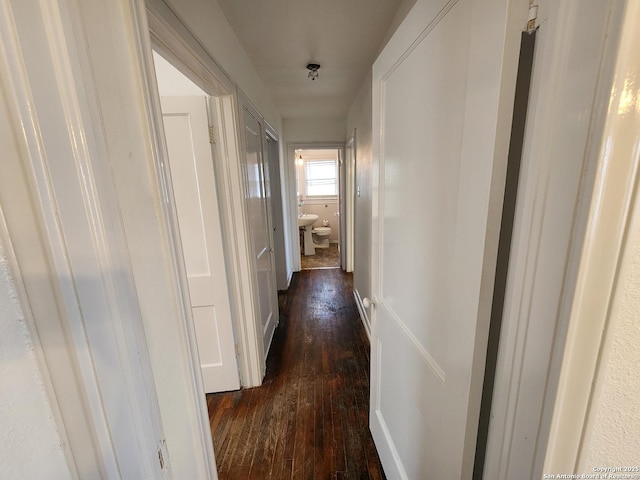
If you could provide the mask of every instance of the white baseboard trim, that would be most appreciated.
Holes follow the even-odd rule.
[[[368,338],[371,340],[370,321],[367,314],[360,295],[357,289],[354,289],[353,292],[357,307],[366,332]]]

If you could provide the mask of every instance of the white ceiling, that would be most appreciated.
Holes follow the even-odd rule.
[[[219,0],[222,7],[239,40],[272,96],[283,119],[302,118],[345,118],[349,107],[376,55],[401,0]],[[320,63],[319,78],[315,81],[308,80],[307,63]]]

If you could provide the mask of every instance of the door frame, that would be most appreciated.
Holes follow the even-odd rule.
[[[536,56],[532,80],[539,78],[537,85],[532,83],[521,174],[504,309],[484,471],[486,477],[500,479],[513,478],[513,465],[525,465],[531,478],[540,478],[547,451],[555,458],[550,437],[551,424],[556,402],[563,351],[571,340],[567,330],[577,285],[577,271],[580,266],[590,198],[593,191],[596,163],[594,153],[600,145],[602,122],[598,115],[608,110],[611,63],[617,49],[616,40],[623,2],[610,1],[607,5],[598,4],[609,13],[585,6],[577,0],[570,0],[550,13],[553,2],[539,2],[536,50],[546,49],[546,56]],[[560,65],[570,65],[590,38],[597,38],[603,31],[607,39],[598,58],[597,46],[589,46],[595,67],[581,64],[577,75],[594,83],[594,95],[584,100],[591,103],[587,107],[564,93],[575,89],[575,82]],[[575,150],[565,149],[561,157],[553,135],[556,124],[566,128],[566,112],[589,109],[590,123],[571,126],[571,133],[583,143],[575,141]],[[588,363],[586,356],[595,361],[598,349],[581,348],[582,361]],[[575,12],[587,8],[591,15],[582,15],[579,22],[575,22]],[[553,36],[546,39],[540,36],[544,28],[553,29]],[[550,472],[570,472],[557,464]],[[525,25],[524,7],[520,7],[520,24]],[[568,201],[564,196],[568,190],[575,196]],[[574,414],[578,402],[569,407]]]
[[[48,2],[1,2],[0,32],[3,54],[0,74],[6,82],[7,108],[13,124],[18,153],[2,166],[14,169],[1,177],[9,180],[14,199],[1,205],[2,235],[24,313],[45,389],[72,479],[86,476],[164,478],[171,477],[171,466],[150,356],[143,304],[145,297],[135,279],[139,263],[132,252],[141,250],[128,241],[129,213],[117,190],[124,159],[129,168],[132,160],[146,172],[150,152],[148,123],[150,103],[146,101],[130,120],[128,136],[114,127],[114,116],[102,101],[119,96],[147,100],[148,89],[140,93],[141,75],[147,72],[151,53],[143,1],[134,1],[120,5],[89,1],[80,10],[76,1],[60,0]],[[217,478],[210,437],[201,429],[197,452],[190,455],[209,479]],[[104,89],[108,77],[97,74],[107,68],[120,72],[128,68],[129,76],[117,78],[123,91]],[[147,253],[164,256],[164,236]],[[206,416],[206,406],[202,397],[194,423]],[[173,288],[161,282],[171,299],[166,303],[173,306]],[[157,211],[150,201],[142,212]],[[145,224],[154,229],[159,223],[155,219]],[[29,35],[28,51],[22,41],[25,34]],[[127,208],[136,202],[136,195],[131,195]],[[39,37],[33,36],[34,26],[39,25]],[[130,148],[128,157],[117,148]],[[96,25],[95,18],[104,18],[105,22]]]
[[[301,256],[299,236],[299,230],[297,220],[297,216],[298,208],[296,195],[297,189],[297,177],[295,159],[295,151],[299,149],[331,149],[340,151],[340,160],[345,158],[345,142],[329,142],[315,141],[313,142],[288,142],[286,156],[289,175],[289,189],[288,187],[290,205],[289,214],[289,219],[291,227],[290,232],[290,236],[293,246],[292,250],[294,257],[292,263],[293,271],[301,271]],[[350,183],[354,184],[353,171],[352,170]],[[341,238],[344,232],[340,232]]]
[[[256,290],[252,274],[254,268],[250,260],[250,241],[248,229],[248,219],[244,197],[243,175],[240,162],[243,147],[239,137],[240,121],[238,117],[239,91],[234,83],[166,4],[160,0],[146,0],[148,24],[152,46],[156,50],[211,97],[211,118],[217,151],[216,174],[222,221],[222,230],[226,251],[231,300],[241,385],[245,387],[259,386],[262,381],[265,362],[261,349],[257,348],[259,337],[255,322],[257,317]],[[181,258],[177,221],[172,200],[168,200],[163,206],[164,218],[171,236],[175,258]],[[158,151],[164,151],[164,140],[158,129],[163,126],[158,123],[159,99],[154,95],[149,98],[154,118],[154,134]],[[166,165],[158,154],[155,158],[159,184],[163,191],[171,191],[167,181]],[[188,302],[188,293],[184,266],[177,265],[176,269],[183,293],[183,303]],[[148,78],[148,90],[155,90],[155,78]],[[190,341],[192,350],[197,354],[194,336]],[[153,72],[152,66],[147,63],[147,73]]]
[[[587,153],[594,165],[595,175],[590,201],[583,207],[588,213],[583,249],[580,255],[575,292],[570,313],[565,351],[563,355],[543,472],[578,472],[588,453],[589,438],[593,433],[593,416],[604,385],[600,376],[607,367],[607,353],[624,294],[624,280],[632,261],[633,233],[640,221],[640,157],[637,150],[638,112],[630,114],[623,92],[628,91],[625,83],[630,78],[636,78],[640,72],[636,47],[640,39],[640,31],[636,20],[640,10],[640,0],[630,0],[624,5],[617,4],[608,30],[620,34],[620,43],[612,42],[606,54],[616,64],[604,69],[605,79],[599,97],[605,101],[599,135],[590,136]]]

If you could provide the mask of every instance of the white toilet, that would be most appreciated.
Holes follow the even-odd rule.
[[[327,226],[323,226],[321,227],[317,227],[312,229],[313,239],[313,243],[315,248],[328,248],[330,244],[330,240],[331,228]]]

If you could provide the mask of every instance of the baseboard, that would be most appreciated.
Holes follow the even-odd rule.
[[[357,307],[366,332],[368,338],[371,340],[370,321],[367,314],[360,295],[357,289],[354,289],[353,292]]]

